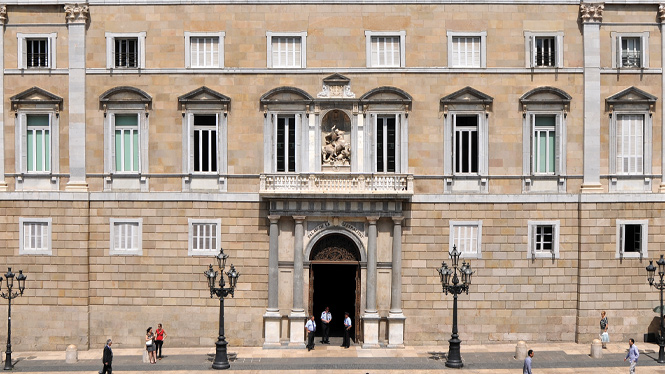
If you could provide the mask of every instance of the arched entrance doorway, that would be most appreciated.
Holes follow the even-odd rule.
[[[361,257],[358,247],[350,238],[342,234],[334,233],[322,237],[312,248],[309,258],[310,262],[309,299],[308,308],[309,314],[315,316],[318,324],[320,323],[320,315],[326,306],[330,307],[332,318],[330,325],[330,337],[343,337],[343,320],[345,311],[349,313],[354,327],[352,337],[355,343],[362,339],[360,326],[360,297],[361,293],[360,264]],[[321,328],[316,335],[320,336]]]

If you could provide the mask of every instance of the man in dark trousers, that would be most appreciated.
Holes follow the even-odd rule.
[[[112,343],[112,339],[108,339],[103,351],[103,367],[102,371],[98,372],[101,374],[112,374],[112,363],[113,355],[111,347]]]
[[[316,328],[315,318],[313,314],[305,325],[305,330],[307,331],[308,335],[308,342],[306,346],[308,350],[309,351],[313,349],[315,345],[314,340]]]
[[[329,344],[329,324],[331,320],[331,314],[329,310],[329,307],[326,307],[321,316],[321,320],[323,328],[323,333],[321,343],[324,344]]]
[[[350,330],[352,326],[351,320],[348,312],[345,312],[344,325],[344,335],[342,347],[347,348],[349,348],[350,344]]]

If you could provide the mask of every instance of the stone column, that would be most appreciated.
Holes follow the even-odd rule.
[[[5,143],[4,128],[4,100],[0,105],[0,191],[8,191],[8,186],[5,179],[5,154],[7,147]],[[2,35],[0,35],[0,97],[4,97],[4,29],[7,17],[6,5],[0,5],[0,27],[2,27]]]
[[[88,185],[86,179],[86,101],[86,24],[89,12],[87,4],[65,4],[65,10],[69,36],[69,66],[69,96],[69,109],[68,113],[69,119],[69,168],[70,178],[65,190],[72,191],[88,192]]]
[[[661,40],[661,50],[665,50],[665,4],[659,4],[658,19],[660,24]],[[661,183],[659,187],[659,193],[665,193],[665,167],[661,167]],[[665,100],[661,100],[661,128],[665,128]],[[665,98],[665,74],[661,74],[661,98]],[[665,165],[665,147],[661,147],[661,165]],[[661,53],[661,66],[665,67],[665,53]],[[661,144],[665,144],[665,131],[661,131]]]
[[[294,216],[295,224],[294,247],[293,293],[293,306],[289,317],[290,323],[290,338],[289,347],[305,347],[305,336],[304,329],[306,316],[303,304],[303,255],[304,221],[306,217],[302,216]]]
[[[388,348],[403,348],[405,315],[404,317],[401,307],[402,302],[401,298],[402,286],[401,272],[402,264],[402,223],[403,217],[393,217],[393,221],[394,225],[393,230],[392,257],[391,299],[391,305],[388,317],[388,325],[389,331]]]
[[[369,225],[368,232],[367,264],[366,297],[366,308],[363,317],[363,335],[364,337],[363,348],[375,348],[379,347],[378,341],[379,333],[379,316],[377,310],[376,290],[377,288],[377,227],[376,225],[379,217],[367,217]]]
[[[581,3],[580,8],[580,15],[583,23],[584,77],[584,169],[583,183],[581,189],[583,193],[596,192],[602,192],[602,186],[600,182],[600,141],[601,102],[600,87],[600,27],[604,5],[600,3]]]
[[[278,265],[279,243],[278,239],[279,233],[279,222],[280,216],[276,215],[269,215],[268,218],[270,222],[269,235],[269,258],[268,281],[268,307],[264,316],[264,323],[265,335],[264,348],[274,348],[281,347],[280,340],[280,333],[281,319],[278,306],[279,296],[279,270]]]

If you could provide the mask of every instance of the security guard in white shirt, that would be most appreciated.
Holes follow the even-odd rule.
[[[322,338],[321,343],[324,344],[330,344],[329,341],[329,324],[331,320],[331,314],[329,310],[329,307],[326,307],[324,311],[323,311],[321,315],[321,319],[323,330]]]
[[[315,317],[312,315],[310,319],[311,320],[308,320],[305,326],[305,329],[308,333],[308,343],[306,346],[308,350],[309,351],[313,349],[315,345],[314,340],[315,333],[316,329]]]

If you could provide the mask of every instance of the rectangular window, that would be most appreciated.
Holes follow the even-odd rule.
[[[635,68],[649,68],[649,31],[645,32],[631,32],[625,33],[611,32],[611,37],[613,42],[611,46],[611,51],[613,56],[612,63],[612,68],[624,68],[628,69]]]
[[[19,221],[20,230],[19,249],[20,247],[19,254],[24,255],[33,254],[52,255],[51,242],[51,230],[52,218],[20,218]]]
[[[640,258],[648,256],[648,220],[617,220],[617,245],[616,258]]]
[[[114,42],[115,46],[114,53],[115,51],[115,62],[114,67],[119,68],[138,68],[138,38],[115,38]]]
[[[533,259],[538,258],[559,258],[559,221],[528,221],[528,231],[529,235],[528,239],[529,257]]]
[[[454,245],[461,254],[461,257],[472,258],[480,258],[481,250],[480,246],[481,238],[481,231],[482,225],[480,221],[466,222],[458,222],[450,221],[450,238],[451,240],[450,251]]]
[[[452,36],[452,60],[450,63],[451,67],[470,67],[477,68],[481,67],[481,36]]]
[[[115,172],[139,172],[139,122],[137,114],[115,114],[115,122],[114,126],[115,136],[114,140],[115,150]]]
[[[111,238],[110,255],[142,255],[142,219],[110,219],[111,231]]]
[[[221,231],[221,220],[211,220],[189,219],[189,249],[188,251],[190,256],[203,255],[214,255],[218,253],[221,245],[220,235]]]
[[[217,172],[217,115],[194,115],[194,172]]]
[[[190,37],[190,55],[191,67],[198,68],[210,68],[219,67],[219,43],[220,45],[219,37]]]
[[[532,147],[533,165],[533,174],[555,174],[556,136],[556,115],[532,115],[533,127],[533,143]]]
[[[616,131],[616,151],[617,173],[628,175],[638,175],[643,174],[644,160],[644,115],[625,114],[617,116]]]
[[[400,54],[400,36],[373,36],[371,39],[371,67],[399,67],[401,59]]]
[[[49,58],[48,39],[35,39],[28,38],[26,41],[26,68],[44,68],[49,67]]]
[[[642,56],[641,47],[641,37],[621,37],[621,67],[633,68],[637,68],[642,67],[641,54]]]
[[[376,130],[376,172],[396,172],[396,130],[396,117],[394,116],[378,116]]]
[[[536,253],[542,253],[544,252],[551,253],[554,247],[554,226],[550,225],[536,225],[534,232],[534,239],[533,237],[534,248],[533,248]]]
[[[541,67],[552,67],[556,66],[557,56],[556,37],[534,37],[534,49],[535,47],[534,56],[534,66]]]
[[[454,147],[455,153],[454,160],[455,164],[454,169],[456,174],[478,173],[479,157],[478,115],[469,116],[453,115],[454,127]]]
[[[50,158],[51,154],[50,147],[50,120],[48,114],[29,114],[26,116],[27,120],[26,132],[27,168],[27,172],[50,172]]]
[[[276,172],[296,172],[296,125],[295,116],[277,116],[276,143]]]
[[[272,68],[301,68],[301,37],[297,36],[273,36],[271,41],[272,47]]]

